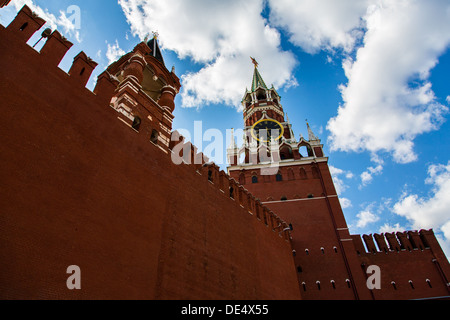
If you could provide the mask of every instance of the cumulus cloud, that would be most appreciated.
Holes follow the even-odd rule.
[[[366,170],[368,171],[363,172],[360,177],[361,178],[361,182],[360,189],[361,189],[369,184],[373,181],[373,176],[375,175],[379,175],[381,174],[383,170],[383,166],[380,164],[379,164],[375,167],[370,167]]]
[[[430,71],[437,63],[440,56],[450,45],[450,3],[444,0],[422,1],[384,1],[380,0],[369,6],[368,11],[364,18],[366,31],[364,37],[363,45],[358,49],[355,57],[346,59],[343,65],[348,80],[347,84],[341,86],[343,102],[338,111],[338,115],[329,121],[328,128],[331,133],[330,140],[333,150],[351,151],[390,152],[397,163],[408,163],[416,160],[417,156],[414,150],[414,140],[418,135],[438,129],[444,120],[443,115],[449,111],[447,107],[438,103],[429,80]]]
[[[121,57],[127,53],[122,49],[120,47],[117,38],[115,43],[111,45],[112,44],[107,43],[107,49],[106,56],[108,60],[108,64],[111,64],[116,61]]]
[[[343,170],[330,165],[329,167],[331,176],[332,176],[334,184],[335,184],[336,191],[339,196],[348,189],[348,185],[344,182],[343,177],[347,179],[352,179],[354,175],[353,174],[352,172]]]
[[[378,216],[369,209],[362,211],[358,214],[357,215],[358,220],[356,224],[356,227],[360,228],[364,228],[368,225],[372,223],[374,223],[380,220],[380,217]]]
[[[432,194],[429,196],[420,196],[416,194],[409,194],[405,193],[397,203],[393,207],[393,212],[400,216],[404,217],[409,220],[414,229],[432,229],[443,234],[444,238],[442,238],[445,246],[450,249],[450,216],[449,212],[450,204],[450,160],[447,165],[437,164],[439,165],[431,165],[428,170],[428,177],[425,183],[432,186]]]
[[[362,28],[364,24],[361,18],[365,15],[369,4],[375,1],[365,0],[324,0],[320,1],[314,0],[295,1],[295,5],[291,0],[269,0],[270,10],[271,8],[270,20],[274,25],[282,28],[288,32],[292,43],[303,48],[306,52],[315,53],[321,50],[329,50],[333,51],[337,48],[342,49],[346,52],[351,52],[357,41],[363,36]]]
[[[391,225],[388,223],[386,223],[379,228],[379,233],[390,233],[403,232],[408,228],[403,227],[398,223],[394,224],[396,225]]]
[[[443,226],[446,231],[446,227],[450,222],[450,216],[449,212],[450,204],[450,162],[446,165],[431,165],[428,170],[429,176],[425,183],[433,186],[432,195],[428,197],[422,197],[416,194],[409,194],[405,193],[399,201],[394,206],[393,211],[397,214],[406,218],[412,222],[413,228],[419,229],[424,228],[434,228],[441,229]]]
[[[293,77],[293,70],[297,62],[292,53],[280,49],[281,40],[279,31],[269,25],[262,15],[265,5],[265,0],[254,0],[244,1],[236,0],[224,1],[198,0],[190,1],[168,0],[119,0],[133,33],[142,39],[153,30],[159,31],[161,48],[175,51],[181,59],[189,58],[201,65],[200,71],[182,75],[183,89],[181,94],[183,107],[199,107],[212,103],[225,103],[239,107],[246,86],[250,87],[253,68],[249,56],[255,57],[260,64],[260,70],[265,80],[279,88],[286,86],[296,85],[296,81]],[[277,61],[275,69],[272,61]]]

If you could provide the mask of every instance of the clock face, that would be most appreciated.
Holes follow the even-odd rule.
[[[283,137],[284,133],[284,128],[281,123],[275,120],[267,119],[263,119],[265,120],[261,120],[254,124],[251,131],[253,137],[257,140],[261,142],[267,142],[271,140],[278,141]]]

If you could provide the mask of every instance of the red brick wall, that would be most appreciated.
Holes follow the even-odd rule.
[[[307,300],[334,299],[375,299],[379,300],[394,299],[418,299],[449,296],[448,280],[450,275],[450,266],[432,231],[409,232],[407,237],[400,235],[404,245],[404,251],[400,245],[400,237],[393,235],[399,250],[392,250],[386,240],[386,251],[379,247],[372,236],[364,236],[367,243],[365,247],[360,236],[351,236],[326,162],[322,162],[318,164],[320,175],[313,174],[314,164],[303,164],[280,167],[284,181],[277,181],[275,176],[261,176],[259,170],[231,171],[231,175],[236,179],[245,175],[245,187],[283,220],[293,225],[292,244],[296,252],[295,263],[298,270],[298,279],[301,289],[302,298]],[[368,290],[366,283],[368,276],[367,267],[375,265],[381,268],[381,290]],[[251,178],[256,172],[259,183],[253,184]],[[300,174],[300,168],[304,169],[307,175],[307,180]],[[346,280],[351,280],[351,288],[347,284]],[[281,197],[286,197],[287,201],[281,201]],[[390,282],[396,282],[396,289]],[[430,280],[431,288],[425,280]],[[320,281],[320,290],[316,282]],[[411,279],[413,287],[408,283]],[[333,279],[335,286],[330,283]]]
[[[74,79],[28,46],[15,30],[6,30],[0,26],[0,136],[0,182],[2,193],[0,203],[0,298],[5,299],[300,299],[290,242],[250,213],[195,170],[193,165],[176,166],[171,162],[170,155],[150,143],[145,135],[136,132],[117,119],[117,113],[107,105],[107,84],[103,80],[93,93],[76,83],[79,79]],[[66,268],[77,264],[81,269],[82,290],[70,292],[66,287]]]

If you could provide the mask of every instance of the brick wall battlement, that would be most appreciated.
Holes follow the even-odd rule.
[[[72,44],[54,30],[39,53],[28,44],[29,39],[46,24],[25,5],[8,27],[0,26],[0,95],[1,99],[0,136],[0,182],[3,193],[0,199],[0,288],[1,299],[222,299],[301,299],[296,275],[290,232],[286,224],[214,164],[210,163],[176,132],[172,132],[174,98],[178,89],[178,78],[151,54],[149,46],[143,42],[101,74],[93,91],[85,87],[97,65],[83,52],[76,55],[68,73],[58,66]],[[82,290],[68,290],[66,269],[72,265],[80,266],[82,274]],[[203,158],[200,162],[191,161],[193,156]],[[180,156],[184,159],[179,164],[174,163]],[[156,87],[160,94],[152,95]]]
[[[288,223],[282,220],[237,182],[213,163],[209,163],[207,157],[201,153],[197,153],[197,148],[187,141],[175,131],[171,135],[171,142],[169,148],[170,156],[176,149],[184,165],[190,165],[200,175],[205,177],[205,183],[209,183],[214,186],[227,197],[248,213],[254,216],[271,230],[276,232],[288,242],[291,238]],[[25,43],[40,29],[45,25],[46,21],[42,19],[26,5],[18,12],[16,17],[5,30]],[[28,54],[38,54],[44,59],[46,68],[55,68],[64,73],[58,66],[73,44],[55,30],[39,52],[30,48]],[[104,72],[98,76],[97,83],[93,92],[85,88],[86,94],[93,94],[92,98],[99,99],[103,105],[108,105],[120,86],[125,81],[120,82],[110,71],[116,71],[120,61],[114,63]],[[87,56],[84,52],[80,52],[74,59],[73,63],[67,75],[67,81],[70,81],[70,85],[85,87],[98,64]],[[130,60],[137,55],[133,52],[125,56],[120,60]],[[163,76],[164,71],[158,70],[158,76]],[[137,47],[141,52],[148,48],[142,49],[142,44]],[[197,166],[193,163],[202,163]]]
[[[230,200],[235,202],[241,209],[250,214],[263,223],[271,230],[277,233],[287,241],[291,241],[291,232],[289,224],[278,216],[245,188],[234,179],[222,170],[214,163],[209,161],[208,157],[202,153],[190,142],[185,142],[185,138],[176,131],[172,135],[172,142],[170,146],[171,153],[180,158],[183,165],[191,166],[192,170],[195,170],[197,174],[203,177],[204,181],[216,187],[217,191],[230,198]]]
[[[361,254],[370,253],[368,254],[391,253],[397,253],[401,251],[423,251],[431,248],[436,238],[432,229],[430,230],[410,231],[390,233],[363,235],[352,235],[353,239],[355,242],[356,250]]]

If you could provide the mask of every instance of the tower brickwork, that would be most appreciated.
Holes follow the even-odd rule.
[[[247,89],[243,100],[244,116],[244,144],[240,147],[234,144],[227,150],[230,161],[229,174],[285,221],[289,222],[293,228],[292,239],[299,285],[303,298],[312,300],[323,299],[407,299],[448,296],[448,285],[449,265],[432,231],[411,232],[394,236],[393,243],[398,243],[398,250],[393,247],[376,247],[372,236],[365,235],[363,244],[361,236],[350,235],[328,165],[328,157],[324,156],[323,146],[307,122],[308,138],[301,136],[299,140],[295,139],[292,126],[286,118],[281,102],[274,88],[268,89],[253,58],[255,67],[251,90]],[[371,290],[367,287],[368,269],[372,264],[381,267],[383,283],[381,289]],[[261,138],[255,130],[273,130],[282,127],[283,135],[269,134],[273,139]],[[428,237],[434,240],[426,241],[430,245],[423,245],[421,241]],[[381,245],[384,236],[378,235],[377,244]],[[280,122],[272,129],[269,121]],[[403,284],[395,287],[390,282]],[[267,128],[259,123],[267,123]]]

